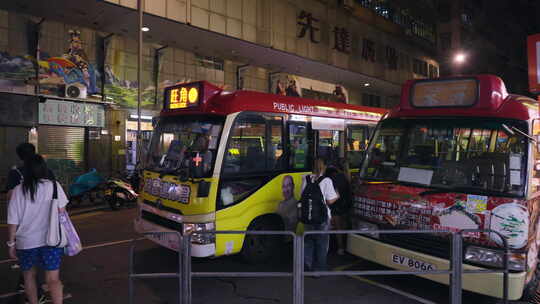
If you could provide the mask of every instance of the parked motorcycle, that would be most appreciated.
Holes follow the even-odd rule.
[[[67,206],[73,207],[81,204],[85,201],[89,201],[92,205],[93,204],[97,203],[103,199],[103,190],[102,186],[105,181],[105,179],[99,175],[95,168],[90,170],[90,171],[75,178],[74,183],[69,186],[68,193],[70,204]]]
[[[138,189],[138,184],[139,180],[137,171],[134,171],[129,173],[125,174],[123,178],[119,178],[111,177],[107,182],[105,189],[105,199],[113,210],[118,210],[123,207],[127,205],[136,203],[138,196],[136,189]]]

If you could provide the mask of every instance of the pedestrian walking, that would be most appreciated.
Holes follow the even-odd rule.
[[[46,240],[49,227],[50,211],[54,190],[54,184],[56,184],[58,206],[62,212],[68,202],[67,198],[59,183],[49,179],[48,169],[44,160],[40,155],[36,154],[27,158],[22,172],[23,178],[22,182],[12,189],[8,209],[8,240],[7,244],[10,258],[18,259],[24,278],[25,293],[30,304],[38,304],[38,299],[36,279],[37,268],[45,269],[45,280],[52,299],[53,304],[60,304],[63,300],[63,287],[59,277],[59,270],[64,248],[48,247]]]
[[[6,184],[5,186],[5,190],[7,194],[5,199],[9,202],[11,196],[14,188],[20,184],[21,184],[24,179],[23,173],[25,170],[25,161],[36,154],[36,149],[34,145],[30,143],[26,142],[18,145],[15,150],[16,153],[21,162],[19,165],[15,165],[8,171]],[[22,274],[17,283],[16,290],[21,292],[24,288],[24,278]],[[48,170],[48,178],[55,181],[55,176],[51,170]],[[44,296],[42,291],[40,288],[39,296],[40,298]],[[43,277],[39,276],[39,281],[43,281]]]
[[[325,231],[329,229],[331,216],[330,210],[328,206],[333,204],[339,197],[335,190],[331,179],[324,176],[326,169],[326,162],[322,158],[318,158],[314,161],[312,174],[303,178],[302,189],[302,196],[300,203],[305,205],[304,199],[309,196],[311,201],[316,201],[318,195],[322,195],[321,199],[324,205],[326,214],[321,222],[317,224],[308,224],[304,222],[304,231],[317,230]],[[305,264],[304,266],[307,271],[323,271],[327,270],[327,258],[329,243],[329,234],[310,234],[305,237]],[[316,184],[321,191],[313,191],[312,184]],[[305,193],[307,192],[314,192],[312,193]]]

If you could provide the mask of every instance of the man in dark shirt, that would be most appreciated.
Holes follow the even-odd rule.
[[[7,199],[8,202],[11,196],[12,190],[22,182],[24,178],[24,164],[21,166],[13,167],[8,173],[7,177],[7,181],[5,190],[7,191]],[[16,152],[21,161],[23,161],[27,158],[35,154],[36,150],[34,145],[30,143],[20,143],[16,148]],[[53,173],[49,168],[49,177],[51,180],[55,178]]]

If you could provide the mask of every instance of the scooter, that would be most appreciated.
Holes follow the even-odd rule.
[[[103,199],[102,186],[105,181],[105,179],[99,175],[96,169],[92,169],[86,173],[75,178],[74,183],[69,186],[68,193],[69,198],[71,206],[78,205],[87,200],[93,204],[98,201]]]
[[[105,199],[108,203],[112,210],[118,210],[123,207],[127,205],[136,203],[138,197],[138,193],[134,190],[138,188],[138,175],[136,171],[130,174],[126,174],[124,178],[117,178],[111,177],[107,182],[104,193],[105,193]]]

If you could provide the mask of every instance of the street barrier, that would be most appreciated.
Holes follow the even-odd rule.
[[[508,260],[509,252],[507,240],[503,235],[496,231],[488,229],[467,229],[459,232],[442,230],[341,230],[315,231],[307,231],[299,235],[289,231],[215,231],[193,232],[197,234],[234,234],[257,235],[283,235],[293,237],[293,267],[292,272],[192,272],[191,267],[191,234],[180,236],[182,244],[179,254],[179,273],[133,274],[133,245],[130,254],[130,267],[129,280],[130,304],[133,304],[133,278],[178,278],[180,287],[179,294],[180,304],[191,304],[192,297],[191,290],[191,282],[194,277],[293,277],[293,304],[304,304],[304,276],[370,276],[393,275],[444,274],[449,275],[449,290],[450,304],[462,304],[462,275],[476,273],[503,273],[503,303],[508,304]],[[304,270],[304,241],[306,236],[322,234],[448,234],[451,238],[450,267],[445,270],[432,270],[414,271],[392,270],[309,271]],[[462,270],[463,258],[463,234],[471,232],[493,233],[498,235],[503,242],[504,256],[502,269]],[[152,235],[179,232],[150,232],[145,235]]]
[[[184,287],[184,277],[185,269],[183,261],[185,254],[182,254],[182,252],[178,252],[178,272],[172,273],[134,273],[134,255],[135,243],[136,239],[134,239],[131,244],[129,256],[128,290],[128,298],[129,304],[133,304],[134,290],[134,279],[148,279],[171,278],[178,278],[179,282],[178,297],[178,303],[182,304],[183,298],[182,299]],[[169,234],[174,234],[178,236],[179,244],[179,248],[181,248],[182,242],[182,236],[180,232],[173,231],[175,232],[147,232],[142,234],[146,236],[158,236]]]

